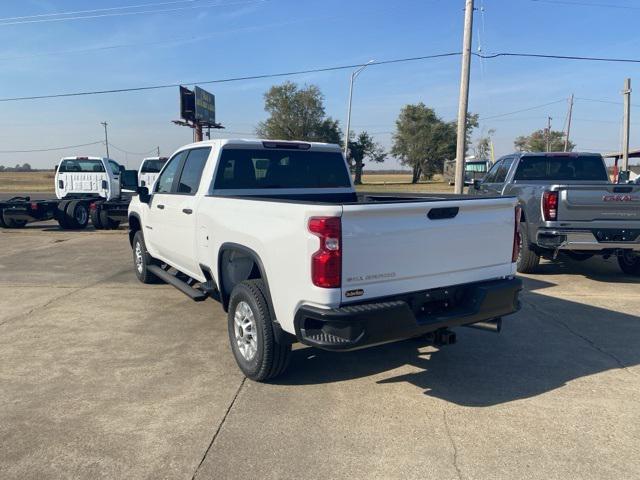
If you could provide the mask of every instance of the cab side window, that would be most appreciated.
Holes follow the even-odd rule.
[[[174,193],[175,191],[173,188],[178,171],[183,159],[188,155],[188,151],[181,151],[170,159],[156,182],[155,193]]]
[[[513,157],[503,159],[501,163],[496,172],[496,176],[493,182],[496,183],[504,183],[510,168],[513,162]]]
[[[491,168],[487,174],[485,176],[482,183],[493,183],[495,182],[497,172],[501,165],[503,161],[504,160],[498,160]]]
[[[211,148],[198,148],[190,150],[184,163],[177,188],[177,193],[182,194],[194,195],[197,191],[199,186],[203,170],[206,164]]]

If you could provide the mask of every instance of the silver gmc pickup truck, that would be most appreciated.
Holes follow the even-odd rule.
[[[520,152],[501,157],[481,181],[476,181],[470,189],[471,194],[517,196],[522,209],[521,237],[522,241],[521,253],[517,263],[518,272],[529,273],[534,272],[542,257],[555,258],[560,251],[577,260],[583,260],[596,255],[608,256],[615,255],[623,272],[634,275],[640,275],[640,185],[611,183],[603,159],[599,154],[585,153],[528,153]]]

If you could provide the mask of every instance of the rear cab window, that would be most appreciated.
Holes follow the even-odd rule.
[[[148,160],[143,163],[141,167],[141,173],[159,173],[162,168],[168,159],[161,159],[159,160]]]
[[[103,164],[101,160],[93,159],[65,159],[60,164],[58,171],[60,173],[75,173],[79,172],[86,173],[92,173],[105,172]]]
[[[351,179],[343,158],[341,152],[285,149],[251,149],[227,147],[222,150],[212,190],[259,189],[296,189],[351,188]]]
[[[529,155],[521,158],[514,176],[514,181],[610,181],[601,157],[597,155]]]

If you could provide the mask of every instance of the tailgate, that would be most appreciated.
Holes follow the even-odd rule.
[[[556,187],[559,193],[558,221],[586,221],[584,222],[620,220],[640,221],[640,186],[624,185],[574,185]]]
[[[484,280],[515,274],[511,260],[514,234],[514,214],[515,198],[505,197],[488,199],[462,199],[405,203],[344,205],[342,219],[342,291],[343,301],[362,300]]]

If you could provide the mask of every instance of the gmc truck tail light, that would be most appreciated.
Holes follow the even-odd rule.
[[[558,191],[544,191],[542,199],[542,209],[543,217],[545,221],[553,221],[557,220],[558,198]]]
[[[521,243],[521,235],[520,231],[521,227],[521,221],[522,209],[520,206],[516,206],[515,209],[514,240],[513,241],[512,262],[517,262],[520,253]]]
[[[311,270],[311,275],[313,284],[319,287],[326,288],[341,288],[341,217],[311,217],[308,222],[308,228],[310,232],[319,237],[320,241],[319,249],[312,255]]]

